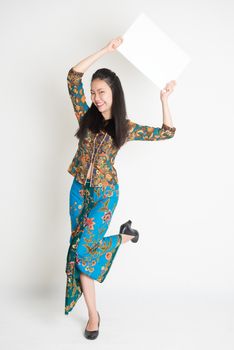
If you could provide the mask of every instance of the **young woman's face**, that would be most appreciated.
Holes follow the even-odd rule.
[[[112,91],[108,84],[103,80],[99,79],[94,79],[91,83],[91,90],[90,88],[91,95],[91,99],[101,113],[106,117],[110,117],[110,113],[112,104]]]

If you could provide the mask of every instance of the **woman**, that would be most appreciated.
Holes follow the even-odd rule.
[[[139,233],[131,227],[131,219],[120,226],[120,233],[111,236],[104,237],[109,225],[119,198],[119,189],[117,173],[114,167],[114,159],[119,149],[128,141],[137,140],[157,141],[172,138],[176,130],[173,126],[167,102],[167,98],[174,88],[175,81],[170,81],[160,93],[163,111],[163,124],[161,128],[137,124],[133,121],[126,118],[126,110],[124,94],[120,81],[116,74],[107,68],[98,69],[93,75],[91,81],[91,97],[92,103],[90,108],[87,104],[83,88],[82,77],[85,71],[98,59],[107,53],[113,52],[122,43],[123,39],[120,35],[99,51],[89,56],[70,69],[67,77],[68,89],[79,126],[75,135],[79,140],[78,149],[68,169],[69,173],[74,177],[70,192],[70,204],[71,232],[66,268],[67,279],[65,303],[65,314],[70,313],[83,292],[87,307],[89,318],[84,334],[87,339],[95,339],[99,332],[100,316],[96,309],[95,291],[94,280],[102,283],[109,271],[114,258],[121,244],[125,243],[130,240],[135,243],[139,240]]]

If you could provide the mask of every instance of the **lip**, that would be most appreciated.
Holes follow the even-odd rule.
[[[97,104],[97,107],[100,107],[104,105],[104,103],[100,105]]]

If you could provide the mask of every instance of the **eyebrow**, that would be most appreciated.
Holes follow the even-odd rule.
[[[100,90],[104,90],[104,88],[101,88],[97,89],[97,91]],[[95,91],[91,89],[90,89],[90,91]]]

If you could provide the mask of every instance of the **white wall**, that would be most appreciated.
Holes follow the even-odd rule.
[[[233,248],[233,139],[233,64],[234,60],[233,39],[233,3],[227,0],[213,1],[130,1],[45,1],[35,2],[25,1],[8,1],[1,5],[1,174],[1,292],[6,295],[36,291],[60,291],[60,307],[63,314],[66,277],[65,271],[66,257],[70,237],[69,192],[73,177],[66,171],[77,148],[77,140],[74,136],[77,124],[67,90],[66,79],[68,70],[82,59],[105,45],[113,38],[123,33],[142,10],[191,56],[192,61],[178,80],[176,87],[169,100],[173,123],[177,129],[175,138],[160,142],[130,142],[118,153],[115,165],[119,174],[120,200],[107,234],[118,233],[120,224],[130,218],[140,233],[140,240],[136,245],[129,243],[121,247],[104,285],[96,284],[98,292],[107,294],[110,289],[117,294],[122,287],[132,290],[167,290],[173,292],[231,293],[234,289],[233,271],[234,267]],[[104,66],[118,73],[124,89],[129,117],[146,125],[162,126],[162,114],[159,90],[120,54],[116,52],[102,58],[87,71],[83,79],[88,102],[90,104],[89,87],[92,72]]]

